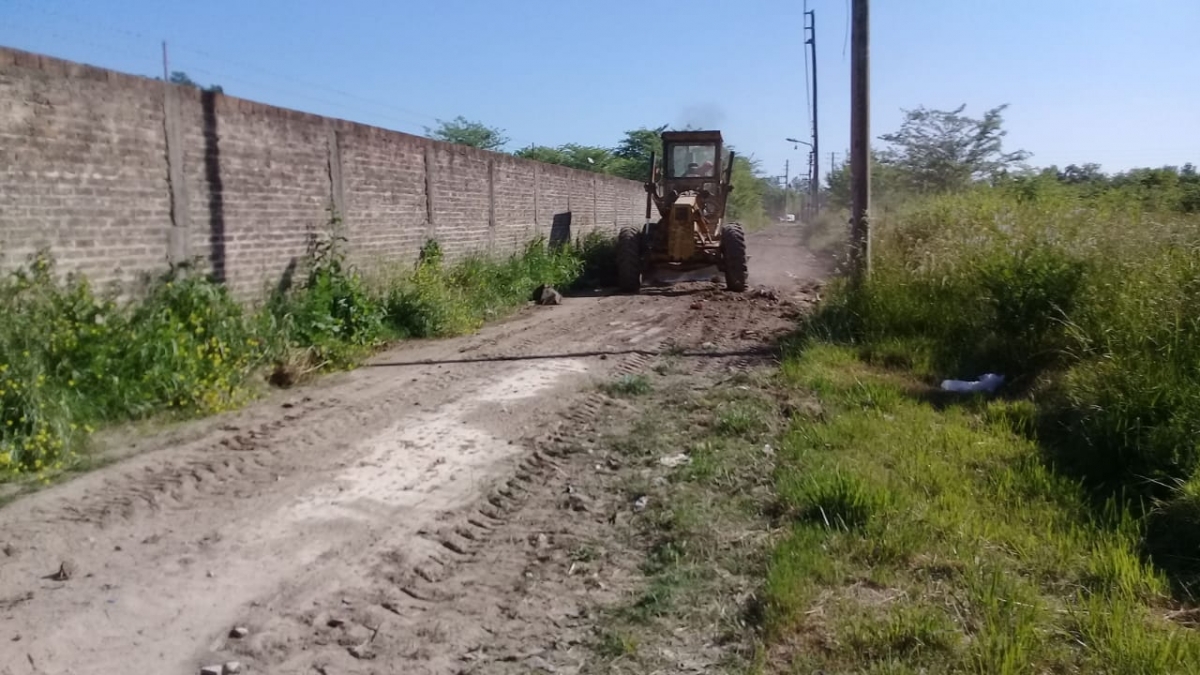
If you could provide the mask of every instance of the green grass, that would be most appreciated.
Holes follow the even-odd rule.
[[[930,385],[944,378],[972,379],[989,371],[1009,377],[1008,395],[1024,402],[1008,416],[1021,432],[1039,442],[1046,462],[1060,472],[1083,480],[1097,505],[1115,497],[1165,523],[1174,531],[1174,541],[1163,537],[1146,538],[1147,552],[1170,574],[1179,598],[1190,598],[1200,574],[1199,558],[1186,552],[1200,543],[1200,510],[1176,501],[1196,503],[1190,486],[1200,468],[1200,302],[1200,215],[1150,209],[1154,200],[1117,198],[1115,193],[1087,199],[1069,191],[983,188],[968,193],[916,200],[874,221],[872,278],[859,289],[836,282],[805,330],[808,337],[854,347],[860,357],[884,369],[915,373]]]
[[[368,280],[342,257],[336,235],[314,244],[298,284],[275,292],[259,310],[249,310],[232,298],[227,290],[185,265],[150,280],[133,302],[116,303],[116,292],[98,292],[84,278],[57,275],[51,257],[41,254],[0,282],[0,419],[0,482],[33,478],[48,483],[56,473],[85,466],[81,452],[91,431],[102,425],[162,415],[189,417],[216,413],[243,405],[261,391],[267,378],[283,387],[323,370],[353,368],[365,356],[397,339],[450,336],[470,332],[526,303],[541,283],[564,288],[608,278],[610,262],[608,239],[597,233],[569,246],[550,251],[543,241],[532,241],[522,252],[504,259],[471,258],[445,265],[436,242],[427,243],[418,266],[385,270]]]
[[[1167,577],[1140,555],[1143,523],[1115,498],[1099,509],[1083,484],[1048,467],[1038,444],[1011,428],[1012,403],[981,401],[939,409],[918,395],[923,385],[914,377],[865,362],[857,349],[816,343],[786,360],[784,379],[797,390],[819,392],[825,420],[796,418],[780,445],[776,470],[777,519],[787,533],[773,552],[765,585],[765,634],[778,662],[792,659],[795,673],[823,667],[827,672],[1146,673],[1200,672],[1200,636],[1165,619],[1172,604]]]
[[[643,396],[651,392],[653,388],[651,383],[646,376],[637,374],[625,375],[611,382],[603,383],[600,388],[604,393],[614,397],[630,397]]]
[[[642,581],[622,603],[606,612],[600,628],[607,639],[597,647],[600,658],[612,660],[621,656],[631,661],[634,672],[653,672],[675,664],[664,662],[663,647],[688,657],[714,639],[725,645],[726,661],[718,672],[738,672],[749,664],[754,639],[750,588],[764,571],[768,524],[761,515],[769,505],[770,457],[759,438],[722,432],[722,422],[733,409],[766,433],[779,425],[779,413],[761,392],[724,384],[698,391],[683,386],[687,374],[666,376],[663,383],[635,400],[637,416],[627,429],[603,438],[600,446],[620,459],[624,473],[618,484],[626,504],[641,495],[649,496],[648,506],[631,520],[631,545],[645,557],[623,561],[636,566]],[[669,469],[658,460],[685,451],[690,461]],[[621,645],[638,644],[642,649],[628,650]]]

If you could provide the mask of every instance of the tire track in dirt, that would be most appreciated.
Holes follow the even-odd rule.
[[[441,514],[442,526],[417,532],[425,546],[415,553],[410,541],[394,551],[381,545],[380,562],[364,587],[352,590],[342,585],[311,601],[322,608],[350,607],[353,618],[329,622],[307,611],[283,619],[271,609],[247,618],[248,625],[264,625],[263,640],[294,645],[269,651],[226,644],[238,658],[271,664],[271,672],[305,672],[313,668],[335,672],[360,672],[363,661],[385,660],[387,667],[407,672],[478,672],[466,663],[495,669],[510,663],[512,672],[529,672],[528,654],[516,659],[507,642],[529,640],[548,628],[545,621],[532,621],[537,630],[497,631],[495,624],[515,622],[518,613],[505,618],[507,604],[516,602],[514,587],[528,580],[536,564],[526,560],[530,537],[535,548],[540,544],[536,529],[520,517],[527,511],[589,512],[561,490],[569,463],[578,463],[580,436],[594,436],[596,424],[612,400],[594,390],[576,397],[558,424],[525,441],[533,451],[514,468],[511,477],[495,485],[479,503],[452,514]],[[691,311],[674,315],[669,329],[642,352],[623,356],[609,371],[609,377],[646,373],[668,346],[681,347],[679,336],[694,328],[711,326],[714,320],[727,327],[722,333],[702,332],[697,339],[713,339],[716,353],[727,350],[735,355],[700,358],[698,367],[706,371],[741,367],[760,357],[748,348],[758,344],[738,326],[762,324],[762,313],[778,314],[772,303],[732,302],[720,304],[715,314]],[[488,644],[504,652],[497,662],[480,656]],[[496,550],[503,551],[508,575],[495,573]],[[431,626],[454,626],[453,636]],[[558,532],[559,539],[569,539],[570,533]]]
[[[371,571],[359,577],[366,585],[350,589],[343,583],[331,588],[323,597],[313,593],[312,606],[328,608],[349,608],[343,612],[357,618],[326,620],[310,611],[282,615],[268,606],[263,612],[247,617],[245,623],[262,627],[255,642],[247,646],[226,644],[237,658],[271,663],[271,672],[305,672],[314,667],[342,669],[361,659],[351,655],[348,647],[359,648],[359,643],[351,644],[372,626],[389,625],[389,633],[423,635],[429,613],[438,614],[441,606],[461,600],[466,590],[451,583],[463,567],[476,563],[481,552],[487,550],[538,490],[563,470],[554,457],[562,455],[560,444],[566,441],[566,430],[576,430],[596,419],[602,411],[605,396],[592,392],[570,403],[571,412],[558,423],[559,429],[546,431],[526,442],[535,449],[515,465],[510,476],[494,484],[479,502],[458,510],[438,514],[439,525],[418,530],[416,547],[412,539],[377,543],[374,553],[379,562],[362,564]],[[608,376],[640,373],[646,369],[672,329],[695,319],[688,314],[677,314],[659,339],[644,345],[645,353],[632,353],[613,360]],[[407,655],[406,669],[440,659],[428,649],[399,645],[399,651]],[[299,584],[310,590],[326,575],[321,570]],[[295,637],[306,635],[315,627],[311,645]],[[296,644],[296,648],[286,649],[279,644]],[[327,654],[316,648],[332,646]],[[388,667],[399,666],[393,659]]]
[[[189,432],[149,438],[145,453],[15,503],[0,512],[0,543],[15,543],[15,553],[0,559],[0,633],[21,631],[20,640],[0,639],[0,663],[15,664],[13,672],[194,672],[198,665],[234,654],[253,672],[312,672],[318,658],[338,666],[329,672],[395,672],[458,672],[474,646],[512,645],[533,630],[549,631],[544,621],[528,621],[517,591],[537,575],[536,554],[555,547],[529,543],[531,517],[556,525],[552,543],[571,540],[570,524],[580,517],[605,520],[562,486],[601,426],[621,411],[596,390],[577,391],[589,381],[646,371],[668,345],[736,347],[730,322],[760,321],[751,310],[722,306],[715,314],[689,309],[692,298],[710,284],[683,284],[669,294],[650,289],[641,296],[570,298],[561,307],[532,309],[469,338],[407,345],[374,358],[367,367],[271,398],[244,411],[197,423]],[[63,584],[41,580],[65,558],[79,561],[80,574]],[[232,642],[223,636],[235,622],[249,625],[250,637]],[[683,357],[702,370],[718,366],[717,358]]]

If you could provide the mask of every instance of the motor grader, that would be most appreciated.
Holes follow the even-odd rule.
[[[682,273],[715,266],[724,276],[727,290],[738,292],[745,290],[748,272],[744,230],[739,223],[725,223],[727,199],[733,188],[731,181],[734,153],[723,154],[723,141],[720,131],[668,131],[662,133],[663,155],[661,165],[652,153],[646,184],[646,222],[642,228],[626,227],[619,232],[616,248],[618,287],[625,292],[639,292],[643,278],[658,270],[666,269]],[[658,219],[652,221],[652,208],[657,211]]]

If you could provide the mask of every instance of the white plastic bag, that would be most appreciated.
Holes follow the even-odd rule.
[[[989,373],[982,376],[977,380],[973,381],[955,380],[944,380],[941,384],[941,388],[946,391],[966,393],[971,392],[979,392],[994,393],[1003,383],[1005,379],[1003,375]]]

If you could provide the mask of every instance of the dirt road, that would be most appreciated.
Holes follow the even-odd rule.
[[[610,597],[614,589],[597,578],[533,593],[539,545],[571,536],[573,518],[606,519],[561,492],[564,469],[555,447],[592,442],[597,425],[620,414],[619,404],[598,393],[594,383],[642,370],[666,348],[692,368],[729,368],[755,353],[768,333],[784,330],[819,270],[790,223],[750,235],[751,283],[777,288],[780,298],[727,293],[705,280],[647,289],[639,296],[570,297],[557,307],[534,307],[468,338],[398,346],[358,370],[275,395],[246,409],[141,439],[125,460],[0,508],[0,673],[195,673],[207,665],[239,660],[243,672],[283,673],[422,672],[529,672],[556,634],[587,621],[582,608]],[[576,672],[587,665],[584,652],[559,641],[554,672]],[[530,528],[557,524],[558,534]]]

